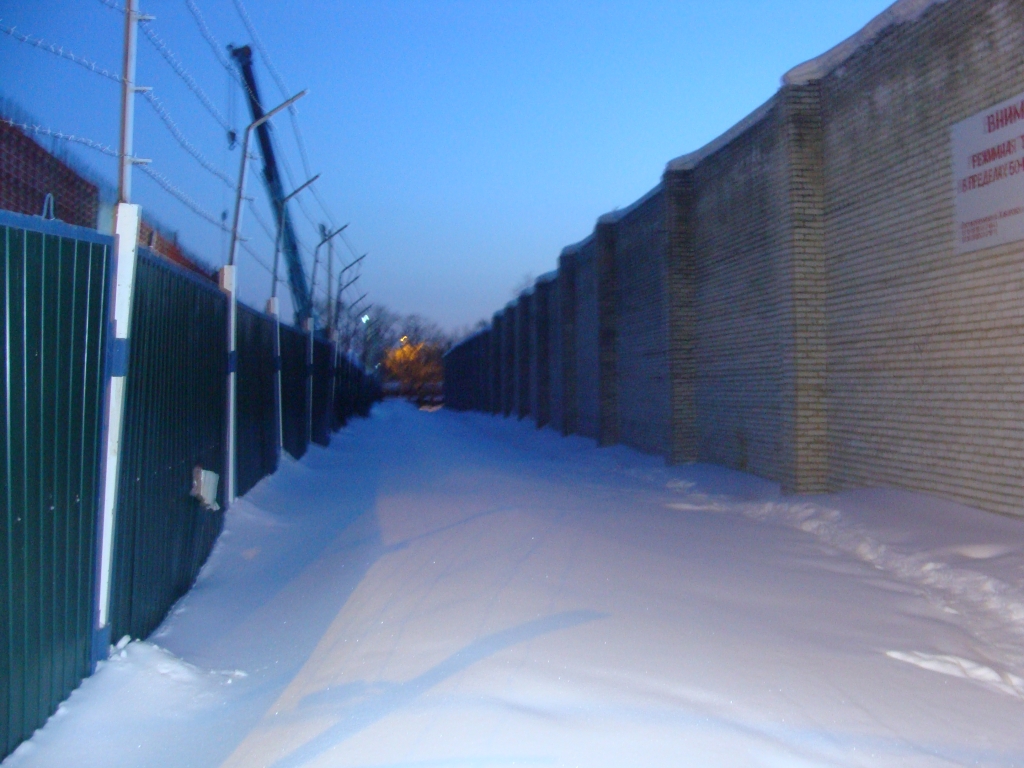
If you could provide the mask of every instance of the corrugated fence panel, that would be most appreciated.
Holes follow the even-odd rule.
[[[331,394],[331,375],[333,352],[332,344],[325,340],[317,338],[314,342],[313,367],[313,388],[311,441],[319,445],[328,446],[330,441],[331,426],[330,422],[331,416],[330,400]]]
[[[276,330],[274,318],[238,303],[236,331],[237,366],[236,371],[236,475],[237,493],[240,497],[249,491],[259,480],[275,471],[277,466],[277,430],[275,406],[275,378],[274,337]]]
[[[133,307],[115,543],[115,568],[111,612],[112,636],[145,637],[156,628],[172,604],[189,589],[222,527],[223,513],[204,510],[190,494],[193,468],[198,465],[224,476],[227,349],[226,337],[227,299],[216,285],[184,271],[142,249],[138,263]],[[223,507],[223,479],[217,492]]]
[[[113,241],[92,231],[31,217],[0,213],[0,245],[3,251],[3,281],[0,290],[0,335],[6,348],[0,366],[3,396],[0,418],[0,760],[47,719],[90,670],[94,596],[94,561],[103,405],[105,388],[104,365]]]
[[[308,335],[290,326],[281,325],[281,382],[283,447],[293,458],[301,458],[306,451],[307,445],[306,441],[307,417],[306,405],[307,349]]]
[[[338,353],[335,386],[335,398],[334,402],[335,422],[338,427],[344,426],[354,412],[354,386],[352,366],[346,355]]]

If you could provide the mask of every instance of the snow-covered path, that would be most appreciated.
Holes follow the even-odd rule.
[[[28,766],[625,766],[1024,766],[1024,523],[909,494],[869,491],[814,498],[781,498],[773,484],[708,466],[665,468],[660,460],[480,414],[422,413],[402,403],[386,403],[298,463],[290,462],[231,509],[224,535],[198,583],[149,642],[129,644],[102,665],[35,737],[4,763],[4,768]]]

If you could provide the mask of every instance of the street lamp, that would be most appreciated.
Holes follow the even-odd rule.
[[[236,193],[236,200],[231,235],[228,264],[221,272],[221,286],[229,295],[228,320],[228,363],[226,459],[225,507],[235,500],[236,482],[235,459],[236,381],[237,302],[236,295],[235,266],[242,206],[248,161],[248,148],[252,131],[308,93],[303,90],[246,126],[242,146],[241,163]]]

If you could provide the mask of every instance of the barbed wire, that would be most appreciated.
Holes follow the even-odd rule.
[[[40,38],[34,38],[30,35],[18,32],[15,26],[5,24],[0,18],[0,31],[23,43],[30,45],[72,62],[94,73],[120,84],[124,81],[121,76],[111,72],[92,61],[76,55],[72,51],[66,50],[61,46],[49,43]]]
[[[273,268],[265,262],[248,244],[243,241],[240,241],[241,247],[269,274],[273,277]]]
[[[230,123],[216,107],[173,52],[159,36],[154,31],[149,21],[143,20],[140,26],[145,36],[172,69],[185,83],[211,115],[225,131],[230,133],[235,130]],[[113,0],[97,0],[103,5],[113,10],[123,14],[126,9]]]
[[[140,170],[155,181],[160,187],[177,199],[194,213],[223,231],[230,232],[231,230],[221,221],[205,210],[192,198],[177,187],[169,180],[160,173],[148,165],[136,165]]]
[[[281,92],[283,98],[287,98],[291,95],[281,75],[274,65],[248,13],[242,0],[233,0],[236,9],[244,25],[252,38],[253,42]],[[289,116],[306,179],[312,175],[303,137],[297,119],[297,108],[291,105],[288,109]],[[323,201],[313,188],[313,194],[332,227],[336,227],[336,223]]]
[[[37,125],[33,125],[17,121],[4,117],[0,117],[0,122],[35,134],[49,137],[68,142],[77,143],[115,158],[120,158],[120,153],[112,148],[89,139],[72,134],[68,134]]]
[[[282,94],[283,99],[292,96],[287,90],[282,77],[271,61],[264,45],[242,1],[243,0],[233,0],[233,3],[243,23],[250,35],[261,56]],[[295,107],[289,107],[290,113]]]
[[[55,44],[19,31],[14,25],[7,25],[0,17],[0,31],[23,43],[55,55],[121,85],[123,78],[93,61]],[[206,170],[232,190],[235,184],[227,174],[216,167],[186,137],[157,96],[150,88],[141,93],[180,146]],[[143,31],[150,42],[185,83],[223,129],[232,131],[230,124],[217,109],[173,53],[147,24],[142,24]],[[196,215],[224,232],[230,233],[231,229],[149,164],[137,164],[138,168],[168,193]],[[87,138],[1,117],[0,122],[34,134],[81,145],[115,158],[122,156],[117,150]],[[272,62],[241,0],[233,0],[236,8],[279,89],[287,97],[288,93],[283,80]],[[238,75],[222,53],[219,45],[206,23],[194,0],[186,0],[186,4],[197,24],[202,35],[213,51],[219,62],[237,82]],[[293,106],[289,112],[305,173],[310,175],[307,156]],[[251,203],[250,209],[259,226],[272,242],[277,242],[272,231]],[[270,274],[274,272],[243,239],[239,238],[239,245]],[[335,226],[333,218],[315,188],[311,187],[314,196],[331,225]],[[317,223],[301,201],[297,200],[305,218],[315,230]],[[105,6],[123,13],[125,9],[112,0],[98,0]],[[290,168],[282,155],[283,164],[290,183],[295,184]],[[310,255],[309,247],[298,240],[299,249]],[[344,234],[343,239],[354,257],[356,252]],[[321,286],[320,291],[326,295],[326,287]]]
[[[186,5],[191,14],[196,22],[201,34],[212,50],[215,57],[221,65],[233,78],[238,79],[238,74],[224,55],[222,47],[213,35],[205,21],[198,7],[193,0],[185,0]]]
[[[220,180],[230,188],[234,188],[234,183],[227,174],[217,168],[202,153],[199,149],[186,138],[169,113],[152,89],[140,91],[143,97],[151,106],[179,145],[199,163],[202,167]],[[117,83],[123,83],[123,78],[100,67],[93,61],[86,59],[53,44],[49,44],[40,38],[34,38],[30,35],[18,32],[15,27],[0,23],[0,30],[22,42],[72,62]],[[108,0],[99,0],[106,5],[117,6]]]
[[[248,202],[250,211],[260,227],[272,245],[276,247],[277,237],[272,229],[261,216],[255,205],[255,199],[247,196],[246,201]]]
[[[185,83],[212,116],[227,133],[234,135],[235,129],[214,105],[206,94],[173,53],[159,37],[154,32],[150,23],[142,23],[141,27],[143,32],[168,64]]]
[[[197,202],[148,164],[137,164],[136,166],[167,192],[198,216],[224,232],[230,234],[231,228],[201,207]],[[121,154],[110,147],[83,137],[17,121],[0,116],[1,123],[38,135],[42,135],[60,140],[77,143],[112,157],[119,158]],[[272,276],[273,271],[243,238],[239,237],[239,245],[262,267]],[[254,217],[260,220],[253,209]]]
[[[234,189],[235,183],[227,174],[216,167],[184,135],[175,123],[160,100],[155,95],[152,90],[141,93],[151,106],[169,131],[182,148],[194,158],[203,168],[223,182],[230,189]]]
[[[205,210],[195,201],[161,174],[145,164],[139,168],[154,180],[163,189],[177,199],[194,213],[227,234],[231,234],[233,229]],[[238,245],[271,275],[274,271],[263,260],[241,235],[238,235]]]
[[[284,98],[291,95],[280,73],[274,65],[265,46],[248,13],[243,0],[232,0],[237,12],[267,68]],[[237,75],[227,62],[222,59],[219,50],[219,45],[208,28],[193,0],[186,0],[187,5],[192,13],[203,35],[214,50],[222,64],[237,79]],[[306,179],[312,175],[304,142],[297,118],[297,109],[290,105],[288,113]],[[326,204],[314,185],[310,191],[331,227],[336,228],[337,224]],[[285,154],[281,153],[280,160],[290,186],[295,187],[295,179]],[[302,200],[298,198],[297,202],[303,215],[315,231],[319,225],[307,209]],[[355,258],[356,251],[346,239],[346,246]],[[243,82],[243,87],[248,90]]]

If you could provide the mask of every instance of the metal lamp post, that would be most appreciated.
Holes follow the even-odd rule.
[[[252,132],[275,115],[293,104],[309,92],[303,90],[248,125],[245,130],[242,145],[241,161],[231,235],[228,263],[220,272],[220,287],[229,294],[228,329],[228,371],[226,457],[225,507],[234,501],[236,489],[236,470],[235,465],[236,447],[235,434],[236,412],[236,370],[237,310],[235,268],[248,159],[248,148]]]
[[[312,442],[312,419],[313,379],[312,375],[314,359],[314,345],[315,313],[311,312],[307,322],[308,339],[307,344],[307,420],[307,442]],[[320,248],[342,232],[349,225],[346,224],[330,232],[322,229],[322,238],[314,250],[314,260],[310,290],[311,302],[315,300],[316,279],[317,275]],[[328,303],[330,300],[330,288],[328,288]]]
[[[287,202],[316,181],[321,175],[317,174],[291,192],[282,199],[278,219],[277,235],[275,239],[275,247],[273,263],[271,296],[267,304],[267,312],[274,317],[275,323],[274,348],[275,382],[275,403],[277,430],[277,453],[279,461],[283,446],[283,411],[281,371],[280,316],[277,294],[279,261],[283,232],[285,209]]]

